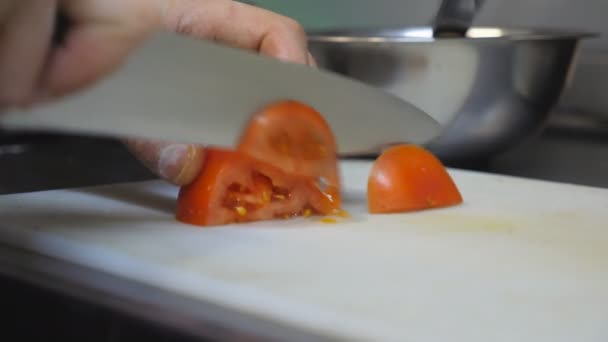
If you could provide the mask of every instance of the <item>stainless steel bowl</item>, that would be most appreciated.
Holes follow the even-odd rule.
[[[565,87],[574,69],[574,57],[581,39],[593,35],[586,33],[545,30],[511,29],[492,27],[472,27],[466,37],[435,39],[431,27],[309,32],[310,49],[320,67],[381,88],[405,99],[429,113],[445,127],[440,137],[427,146],[441,158],[447,161],[489,158],[508,149],[524,139],[540,131]]]

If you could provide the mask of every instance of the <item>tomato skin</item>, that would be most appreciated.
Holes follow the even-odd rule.
[[[238,145],[237,149],[279,168],[288,173],[317,180],[319,184],[319,189],[325,193],[328,199],[339,206],[341,202],[340,193],[340,181],[337,157],[337,145],[330,127],[321,114],[311,107],[295,100],[282,100],[269,105],[254,114],[243,133]]]
[[[368,179],[367,190],[368,208],[371,213],[387,213],[404,212],[457,205],[463,202],[461,194],[453,180],[441,162],[430,152],[421,147],[413,145],[398,145],[385,150],[376,160],[373,165]]]
[[[196,179],[191,183],[180,188],[176,211],[177,220],[194,225],[203,226],[221,225],[240,222],[248,222],[317,214],[328,214],[337,209],[334,205],[326,203],[324,194],[317,189],[309,179],[288,174],[274,166],[251,157],[241,152],[221,149],[207,149],[204,166]]]
[[[210,225],[217,221],[212,218],[213,211],[216,209],[217,205],[213,200],[214,193],[219,186],[218,179],[222,172],[225,165],[229,163],[230,159],[230,155],[221,153],[217,150],[206,150],[205,163],[197,178],[189,184],[181,187],[178,196],[176,212],[176,218],[180,221],[196,225]]]

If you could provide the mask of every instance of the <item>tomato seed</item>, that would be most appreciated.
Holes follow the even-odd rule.
[[[269,203],[271,200],[271,196],[269,192],[265,191],[264,190],[261,194],[262,200],[264,203]]]
[[[282,194],[273,194],[272,197],[273,199],[282,200],[286,199],[286,196]]]
[[[245,216],[247,213],[247,209],[245,207],[241,206],[237,206],[236,208],[235,206],[235,209],[238,215],[243,216]]]

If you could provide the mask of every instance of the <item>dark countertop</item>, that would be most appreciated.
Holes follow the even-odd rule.
[[[21,135],[17,136],[5,136],[0,142],[0,194],[84,186],[124,182],[150,179],[155,177],[137,161],[126,149],[121,143],[112,139],[105,139],[56,135]]]
[[[173,341],[178,342],[198,341],[177,331],[144,322],[134,317],[77,299],[12,278],[0,275],[0,301],[2,305],[0,312],[3,323],[3,340],[14,341],[75,341],[110,342],[143,340],[149,342]]]

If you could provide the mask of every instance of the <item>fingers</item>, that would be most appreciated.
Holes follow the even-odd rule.
[[[73,20],[73,26],[69,31],[62,45],[53,50],[43,82],[43,87],[49,97],[58,97],[89,85],[115,69],[127,58],[129,53],[141,43],[158,25],[158,18],[157,11],[152,10],[150,6],[143,6],[145,2],[139,1],[101,0],[63,0],[61,4],[61,8],[67,16]]]
[[[49,61],[48,70],[45,76],[43,87],[50,97],[58,97],[89,85],[111,72],[125,59],[137,43],[139,39],[115,28],[99,26],[77,28],[66,37],[65,44],[55,50]]]
[[[89,85],[118,67],[139,44],[151,33],[158,29],[165,29],[196,37],[215,40],[221,43],[250,50],[288,62],[315,65],[314,58],[308,53],[306,34],[300,25],[292,19],[259,8],[228,0],[164,0],[160,1],[140,0],[61,0],[62,9],[73,21],[74,26],[65,38],[63,45],[55,49],[51,55],[42,83],[48,97],[57,97]],[[204,148],[196,146],[169,142],[130,140],[125,144],[151,171],[177,185],[189,184],[198,174],[204,161]]]
[[[294,20],[260,8],[229,0],[179,0],[156,2],[141,0],[124,1],[116,0],[62,0],[60,8],[75,20],[73,29],[69,32],[63,45],[55,50],[51,56],[43,82],[43,88],[49,97],[57,97],[89,85],[115,69],[127,58],[129,53],[151,33],[157,29],[162,28],[191,36],[215,40],[228,45],[256,51],[262,54],[289,62],[316,65],[308,52],[306,35],[302,27]],[[157,3],[166,4],[160,7]]]
[[[54,48],[50,58],[42,84],[48,98],[59,97],[89,85],[118,68],[132,50],[142,43],[149,34],[162,27],[158,9],[148,0],[68,0],[62,2],[62,11],[72,20],[72,24],[61,46]],[[128,140],[124,142],[128,148],[149,170],[166,180],[177,185],[187,184],[197,176],[203,164],[204,152],[202,148],[190,145],[167,142],[140,140]]]
[[[176,185],[184,185],[193,181],[199,173],[203,165],[205,153],[204,148],[186,144],[131,139],[124,142],[129,149],[146,167],[154,172],[161,177]]]
[[[212,39],[225,44],[257,51],[262,54],[289,62],[316,65],[308,52],[306,34],[299,24],[291,19],[260,8],[229,0],[180,0],[153,2],[142,0],[123,1],[119,0],[64,0],[59,3],[63,11],[74,20],[74,26],[69,32],[63,45],[55,49],[50,57],[42,85],[47,97],[58,97],[88,85],[114,70],[127,58],[129,53],[151,33],[161,27],[176,32],[202,38]],[[25,2],[38,2],[51,3],[44,0],[29,0]],[[26,46],[31,45],[20,38],[19,43]],[[11,54],[12,58],[19,60],[17,55]]]
[[[5,0],[0,2],[0,23],[4,23],[4,20],[9,17],[12,13],[14,9],[20,2],[20,0]]]
[[[302,27],[294,20],[263,9],[238,2],[227,0],[173,0],[164,10],[162,15],[166,29],[187,35],[204,38],[211,38],[219,42],[233,46],[256,51],[268,56],[274,57],[287,62],[310,64],[306,35]]]
[[[0,28],[0,106],[13,105],[21,105],[29,102],[40,81],[40,74],[43,70],[48,51],[54,17],[56,3],[52,0],[22,0],[11,5],[6,3],[0,7],[4,19]]]
[[[256,51],[262,54],[289,62],[305,64],[316,66],[314,59],[308,51],[306,35],[301,26],[293,20],[268,11],[240,3],[224,0],[174,0],[162,11],[162,19],[165,29],[191,36],[215,40],[224,44]],[[129,140],[126,145],[149,168],[164,178],[178,185],[184,185],[193,181],[200,171],[204,160],[204,148],[190,145],[136,140]]]

